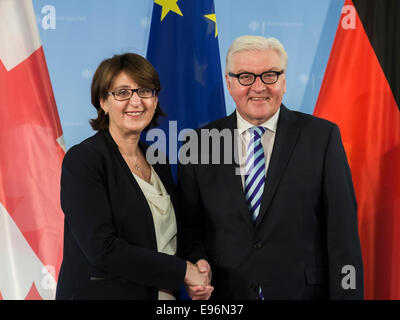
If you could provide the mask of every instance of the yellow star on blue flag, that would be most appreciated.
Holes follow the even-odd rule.
[[[210,14],[204,15],[204,17],[210,20],[215,23],[215,38],[216,38],[218,34],[217,27],[216,14],[214,13],[212,14]]]
[[[175,13],[180,15],[183,16],[183,15],[177,3],[179,1],[177,0],[155,0],[154,3],[160,5],[162,8],[161,16],[161,20],[160,20],[161,22],[170,11],[175,12]]]
[[[153,4],[153,11],[147,53],[148,60],[153,64],[159,75],[162,89],[158,97],[162,109],[168,116],[164,118],[159,118],[159,127],[168,134],[169,130],[169,121],[177,121],[177,128],[178,132],[186,128],[198,128],[216,119],[224,117],[226,113],[221,65],[218,42],[216,22],[216,15],[213,0],[155,0]],[[167,153],[170,161],[177,158],[176,154],[172,155]],[[169,147],[164,151],[171,151]],[[174,174],[174,166],[172,168]]]

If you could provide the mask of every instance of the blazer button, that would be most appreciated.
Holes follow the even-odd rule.
[[[261,249],[262,248],[262,244],[259,242],[258,242],[254,244],[254,248],[257,249]]]

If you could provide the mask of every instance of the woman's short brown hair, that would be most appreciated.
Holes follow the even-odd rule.
[[[91,99],[92,105],[97,109],[97,118],[90,120],[90,124],[94,130],[99,131],[99,130],[108,129],[109,123],[108,115],[105,114],[100,104],[100,99],[104,100],[108,98],[108,93],[115,78],[123,71],[129,76],[141,87],[156,89],[156,96],[161,89],[159,77],[155,69],[149,61],[138,54],[129,53],[119,55],[115,55],[111,58],[102,61],[94,74],[91,86]],[[158,101],[153,118],[145,130],[158,125],[157,120],[159,116],[165,116]]]

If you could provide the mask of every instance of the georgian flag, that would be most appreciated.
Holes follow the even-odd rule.
[[[61,126],[44,55],[40,40],[33,8],[32,0],[0,0],[0,299],[54,299],[56,282],[62,258],[63,216],[59,201],[59,184],[62,159],[65,153]]]

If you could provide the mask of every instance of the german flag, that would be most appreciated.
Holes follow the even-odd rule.
[[[400,1],[396,0],[346,0],[321,88],[314,115],[333,121],[339,125],[352,173],[358,205],[358,221],[365,273],[365,299],[400,299],[400,35]]]

